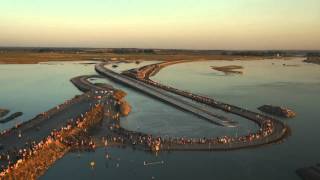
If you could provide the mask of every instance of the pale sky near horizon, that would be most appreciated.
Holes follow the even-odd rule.
[[[148,48],[171,48],[194,49],[307,49],[320,50],[320,0],[0,0],[0,46],[44,46],[67,47],[125,47]]]

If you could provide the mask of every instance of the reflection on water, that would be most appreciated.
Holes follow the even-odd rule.
[[[292,128],[292,134],[284,143],[251,149],[246,149],[228,152],[181,152],[161,153],[157,156],[129,148],[123,149],[113,148],[107,150],[113,159],[105,160],[105,149],[99,149],[94,153],[81,153],[80,158],[77,153],[69,154],[55,164],[41,179],[152,179],[199,179],[250,179],[255,180],[284,179],[299,180],[293,170],[302,167],[319,163],[320,155],[320,141],[315,140],[320,136],[319,126],[320,127],[318,102],[320,102],[320,66],[302,63],[300,59],[289,61],[279,60],[257,61],[213,61],[179,64],[167,67],[152,79],[178,88],[213,97],[219,100],[255,110],[259,106],[264,104],[285,105],[297,111],[298,115],[294,119],[284,120]],[[0,65],[0,81],[1,85],[0,94],[0,106],[17,111],[23,111],[26,115],[20,118],[25,120],[79,93],[68,80],[73,76],[87,74],[95,74],[93,66],[89,65],[66,64],[62,66],[48,65]],[[125,128],[163,135],[211,136],[222,133],[234,134],[234,130],[218,127],[205,122],[192,115],[178,110],[123,86],[114,84],[117,88],[123,88],[128,94],[127,99],[133,107],[133,112],[127,117],[122,119],[121,123]],[[227,76],[222,73],[212,70],[209,66],[222,66],[225,65],[240,65],[244,67],[244,74]],[[239,131],[244,131],[248,128],[253,128],[253,124],[245,120],[239,119],[242,125]],[[143,161],[163,161],[164,165],[144,166]],[[134,67],[134,64],[120,64],[119,67],[124,69]],[[91,169],[89,164],[93,160],[97,164],[95,169]],[[98,79],[94,82],[108,82],[110,81]],[[283,66],[283,64],[294,64],[300,66]]]

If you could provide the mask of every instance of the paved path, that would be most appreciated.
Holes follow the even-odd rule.
[[[124,84],[143,92],[144,93],[165,102],[170,104],[176,107],[191,113],[204,119],[214,124],[221,126],[230,127],[234,127],[235,123],[233,122],[220,119],[220,117],[209,111],[203,108],[203,106],[186,100],[178,96],[176,96],[169,92],[160,88],[155,87],[137,80],[120,74],[114,72],[104,67],[106,64],[101,63],[103,64],[99,64],[95,67],[97,72],[106,76],[116,81]]]
[[[93,78],[100,78],[103,76],[95,75],[81,75],[83,76],[78,76],[71,79],[70,81],[81,91],[86,92],[96,90],[105,90],[107,89],[105,87],[100,87],[90,82],[88,79]],[[110,87],[111,88],[106,90],[112,90],[112,89],[111,85]]]

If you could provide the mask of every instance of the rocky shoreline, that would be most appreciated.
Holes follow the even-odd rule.
[[[287,108],[276,106],[268,105],[265,105],[261,106],[257,109],[259,110],[266,113],[277,116],[287,118],[292,118],[296,116],[296,113],[294,111]]]
[[[118,89],[114,91],[114,96],[113,94],[114,99],[116,99],[118,103],[118,111],[120,112],[121,116],[128,116],[131,111],[132,106],[131,108],[130,104],[123,98],[127,95],[124,91]]]

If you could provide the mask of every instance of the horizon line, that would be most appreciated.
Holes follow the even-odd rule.
[[[33,49],[42,48],[62,49],[143,49],[162,50],[176,50],[195,51],[320,51],[320,49],[200,49],[180,48],[157,48],[137,47],[93,47],[69,46],[0,46],[0,50],[2,48],[35,48]]]

